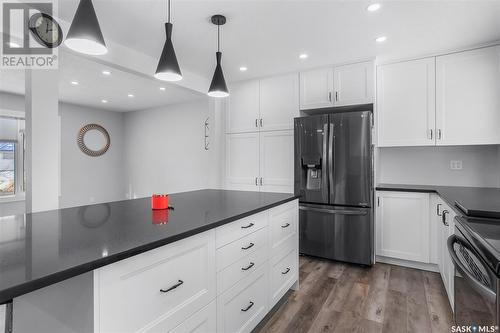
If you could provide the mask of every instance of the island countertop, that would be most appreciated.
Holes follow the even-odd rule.
[[[169,204],[175,208],[168,211],[152,211],[150,198],[128,200],[35,213],[0,217],[0,304],[13,298],[115,262],[188,237],[296,199],[294,194],[217,190],[208,189],[180,193],[169,195]]]

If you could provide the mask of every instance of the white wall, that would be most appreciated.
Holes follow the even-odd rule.
[[[124,117],[123,113],[108,111],[61,103],[59,107],[61,118],[61,191],[60,204],[61,208],[95,203],[122,200],[126,198],[125,172]],[[96,157],[86,156],[77,145],[77,135],[81,127],[90,123],[95,123],[104,127],[110,135],[111,144],[108,150],[104,155]]]
[[[217,161],[214,155],[217,151],[214,147],[220,144],[213,136],[211,140],[211,150],[205,151],[204,146],[204,123],[207,117],[213,120],[215,116],[213,107],[207,98],[198,101],[145,110],[126,113],[125,117],[127,181],[130,197],[144,197],[149,196],[153,193],[171,193],[215,187],[219,184],[216,171],[220,169],[221,160]],[[212,132],[217,128],[212,126]]]
[[[496,187],[500,187],[500,146],[452,146],[448,147],[413,147],[379,148],[377,182],[382,183],[421,184],[437,185]],[[450,170],[450,160],[461,160],[463,164],[463,170]]]

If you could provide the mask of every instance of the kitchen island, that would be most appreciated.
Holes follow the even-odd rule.
[[[64,320],[57,307],[57,299],[68,297],[76,293],[81,301],[75,308],[86,313],[93,323],[93,331],[170,331],[189,317],[213,304],[213,309],[217,314],[217,331],[230,331],[243,325],[247,328],[253,327],[298,279],[297,269],[298,261],[298,202],[293,194],[215,190],[201,190],[170,195],[170,204],[174,210],[152,211],[149,198],[129,200],[29,214],[1,217],[0,247],[0,304],[14,299],[14,315],[17,308],[25,312],[30,310],[44,312],[43,318],[50,317],[70,331],[81,331],[82,318],[71,323],[71,307],[66,306]],[[238,318],[227,316],[234,306],[238,306]],[[47,309],[51,307],[54,313],[46,315]],[[259,289],[259,295],[252,294]]]

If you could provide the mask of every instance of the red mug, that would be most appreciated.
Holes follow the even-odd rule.
[[[153,194],[151,198],[151,203],[153,211],[154,210],[163,210],[168,209],[168,195],[164,194]]]

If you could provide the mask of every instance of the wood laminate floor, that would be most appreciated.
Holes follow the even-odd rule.
[[[440,275],[432,272],[379,263],[370,268],[302,256],[300,256],[300,289],[292,292],[285,302],[273,313],[257,332],[307,332],[311,333],[322,332],[381,332],[386,333],[419,332],[449,332],[452,324],[452,313]]]

